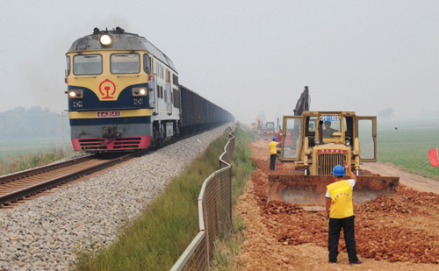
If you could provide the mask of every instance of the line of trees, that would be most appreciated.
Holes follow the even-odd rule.
[[[26,110],[24,107],[16,107],[15,109],[2,112],[0,112],[0,139],[15,139],[38,138],[47,138],[62,137],[62,121],[61,112],[59,113],[52,112],[47,108],[43,108],[36,106]],[[67,114],[64,114],[64,128],[66,137],[68,138],[70,133],[69,130],[69,126]]]
[[[389,120],[394,117],[394,112],[396,111],[392,108],[387,108],[385,109],[384,109],[378,112],[378,116],[382,119],[386,119]]]

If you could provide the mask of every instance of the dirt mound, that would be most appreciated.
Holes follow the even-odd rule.
[[[410,227],[417,221],[412,218],[421,216],[425,218],[438,215],[439,195],[432,193],[421,193],[401,185],[396,198],[381,196],[373,200],[354,207],[356,230],[357,252],[361,257],[382,260],[418,263],[439,263],[439,234],[433,234],[427,229],[420,227]],[[267,176],[272,173],[269,169],[269,162],[256,159],[254,161],[257,165],[257,169],[252,177],[254,187],[254,191],[263,221],[269,232],[274,234],[276,239],[283,245],[297,245],[307,243],[311,243],[327,248],[328,228],[328,222],[325,216],[325,212],[306,212],[301,206],[278,201],[271,201],[267,204],[268,187]],[[344,238],[342,233],[339,246],[339,251],[346,252]],[[277,163],[276,168],[279,172],[291,170],[282,164]]]
[[[410,206],[409,204],[395,201],[394,199],[386,196],[380,196],[375,199],[360,205],[354,205],[354,213],[356,214],[364,212],[368,212],[371,213],[376,212],[391,213],[389,212],[396,213],[412,213],[415,209]]]

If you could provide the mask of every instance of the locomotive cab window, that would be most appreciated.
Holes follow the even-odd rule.
[[[70,61],[70,56],[67,56],[66,59],[66,78],[70,73],[71,68]]]
[[[143,58],[143,62],[144,70],[147,74],[150,74],[151,67],[150,58],[148,54],[144,54]]]
[[[101,74],[102,72],[102,56],[100,55],[75,55],[73,58],[73,73],[76,75],[94,75]]]
[[[139,73],[140,71],[140,58],[139,54],[134,54],[127,53],[123,54],[112,54],[110,57],[110,61],[111,73],[116,74],[132,74]]]

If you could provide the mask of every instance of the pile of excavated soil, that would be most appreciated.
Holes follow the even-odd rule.
[[[246,224],[249,229],[246,231],[247,239],[244,245],[244,254],[240,262],[244,270],[292,270],[296,269],[317,270],[336,270],[340,263],[348,263],[343,233],[341,235],[339,249],[340,253],[337,265],[328,264],[327,242],[328,234],[328,221],[325,216],[325,212],[312,212],[304,211],[301,206],[278,201],[270,201],[267,205],[269,164],[268,157],[268,142],[260,140],[249,145],[253,153],[253,161],[258,165],[252,177],[251,187],[241,199],[238,209],[244,204],[246,209],[240,212],[244,215]],[[363,204],[354,206],[357,252],[360,258],[364,260],[364,265],[354,267],[366,270],[371,269],[431,270],[438,269],[439,257],[439,195],[429,192],[419,192],[401,184],[397,196],[392,198],[382,196]],[[276,174],[282,174],[295,168],[290,164],[276,163]],[[273,260],[276,255],[280,256],[279,260]],[[264,239],[252,237],[262,235]],[[343,266],[344,270],[354,266]],[[250,208],[253,213],[249,219]],[[257,249],[261,247],[261,242],[264,250]],[[258,269],[262,266],[269,269]],[[302,256],[307,255],[307,260]],[[255,219],[259,224],[255,225]],[[251,250],[256,248],[257,252]],[[248,202],[253,202],[253,206]],[[244,198],[245,203],[241,202]]]

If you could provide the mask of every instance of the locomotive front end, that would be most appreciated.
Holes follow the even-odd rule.
[[[150,104],[151,89],[150,85],[151,75],[151,57],[144,38],[134,34],[125,33],[123,29],[117,28],[115,30],[105,31],[94,30],[93,34],[76,40],[70,48],[66,55],[67,65],[66,76],[69,118],[71,130],[71,140],[75,151],[100,152],[145,149],[149,146],[153,132],[151,118],[153,114],[153,109]]]

